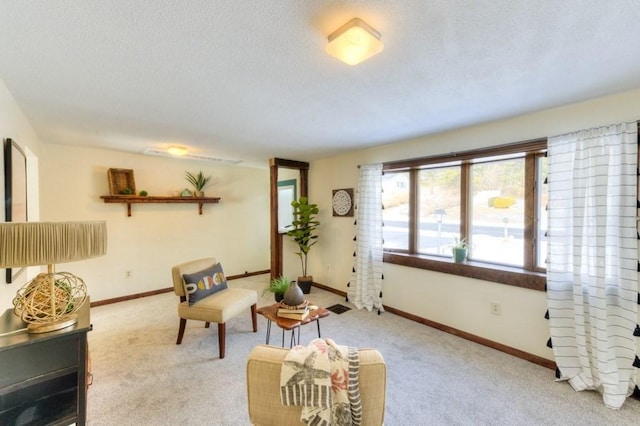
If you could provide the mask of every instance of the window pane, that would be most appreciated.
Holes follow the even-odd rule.
[[[417,252],[427,254],[451,256],[450,246],[454,238],[460,234],[460,209],[461,201],[460,190],[461,168],[456,166],[420,170],[418,174],[418,198],[419,202],[418,217],[418,227],[419,231]]]
[[[509,265],[524,266],[524,185],[525,165],[524,158],[519,158],[471,165],[471,172],[470,207],[471,213],[470,234],[471,240],[470,259],[477,260]]]
[[[537,185],[537,208],[536,217],[538,218],[538,222],[536,239],[537,243],[536,260],[536,266],[540,268],[546,268],[547,248],[547,236],[546,236],[548,220],[547,210],[548,200],[548,185],[544,183],[547,175],[547,157],[541,156],[537,158],[536,168],[538,173],[537,182],[542,183]]]
[[[409,172],[385,172],[382,178],[383,193],[382,198],[384,209],[382,213],[384,224],[383,231],[384,245],[384,249],[408,250],[409,238],[409,201],[410,179]]]

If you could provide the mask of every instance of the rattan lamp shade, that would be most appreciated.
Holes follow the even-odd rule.
[[[83,280],[68,273],[54,273],[54,264],[81,260],[104,255],[106,251],[106,223],[102,220],[88,222],[50,222],[0,223],[0,268],[48,265],[48,273],[42,273],[18,290],[14,303],[14,313],[29,325],[29,332],[48,332],[72,325],[76,322],[74,312],[78,310],[86,298],[86,286]]]

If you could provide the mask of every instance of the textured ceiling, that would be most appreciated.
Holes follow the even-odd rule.
[[[635,0],[365,0],[359,1],[305,0],[111,0],[107,1],[59,0],[0,0],[0,77],[44,142],[102,147],[135,152],[177,144],[189,147],[192,152],[223,158],[264,163],[270,156],[309,161],[355,148],[371,146],[516,115],[640,87],[640,4]],[[381,32],[385,47],[382,53],[355,67],[349,67],[324,53],[327,34],[356,15]]]

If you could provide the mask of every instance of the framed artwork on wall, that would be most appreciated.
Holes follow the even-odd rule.
[[[353,201],[354,193],[353,188],[345,188],[343,189],[339,189],[333,190],[332,199],[333,217],[353,217],[354,213],[354,199]]]
[[[4,141],[3,151],[4,155],[4,168],[5,222],[27,222],[27,180],[26,157],[24,152],[16,142],[10,138],[6,138]],[[8,268],[6,271],[6,283],[10,285],[16,278],[25,268]]]

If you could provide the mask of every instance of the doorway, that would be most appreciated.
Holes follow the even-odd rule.
[[[292,197],[308,197],[308,177],[309,163],[291,160],[277,158],[273,158],[269,160],[270,168],[270,240],[271,262],[271,279],[281,276],[283,272],[283,236],[286,235],[286,231],[282,225],[286,222],[286,217],[289,210],[280,205],[285,203]],[[278,181],[281,169],[297,171],[297,176],[288,176],[280,186]],[[299,193],[296,195],[294,186],[291,181],[296,182]],[[280,190],[281,186],[283,188],[282,195]]]

